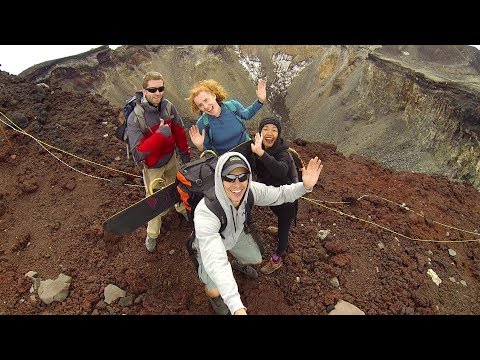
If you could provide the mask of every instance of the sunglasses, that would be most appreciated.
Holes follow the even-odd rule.
[[[163,92],[165,90],[165,86],[160,86],[162,87],[154,88],[147,88],[146,90],[151,93],[155,93],[156,91]]]
[[[249,173],[244,173],[236,175],[233,174],[229,174],[222,176],[223,181],[229,182],[232,183],[237,179],[241,182],[244,182],[249,179],[248,178]]]

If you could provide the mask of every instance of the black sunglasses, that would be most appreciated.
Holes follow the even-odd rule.
[[[244,182],[249,179],[248,178],[249,173],[244,173],[236,175],[232,174],[229,174],[222,176],[222,179],[227,182],[233,183],[237,178],[240,182]]]
[[[160,86],[162,87],[154,88],[147,88],[146,90],[151,93],[155,93],[158,89],[159,92],[163,92],[165,90],[165,86]]]

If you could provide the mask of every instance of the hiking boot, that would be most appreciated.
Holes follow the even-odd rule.
[[[221,296],[220,296],[213,298],[208,296],[209,301],[212,307],[217,315],[227,315],[230,313],[228,308],[224,302]]]
[[[156,248],[156,244],[157,240],[156,238],[150,238],[148,235],[145,240],[145,244],[147,251],[152,252],[154,252]]]
[[[237,260],[233,260],[231,263],[232,268],[241,272],[247,276],[248,277],[252,278],[256,278],[258,277],[258,273],[257,272],[252,266],[248,265],[240,265],[240,264]]]
[[[281,257],[280,257],[278,262],[276,264],[273,259],[274,258],[270,258],[270,260],[262,267],[260,271],[264,274],[269,274],[273,272],[282,266],[283,261]]]

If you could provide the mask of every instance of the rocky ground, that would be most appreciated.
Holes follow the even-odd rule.
[[[191,230],[175,212],[167,216],[156,253],[148,253],[144,247],[145,227],[140,228],[127,236],[117,237],[103,232],[103,220],[143,197],[144,193],[139,173],[125,157],[125,146],[113,136],[120,112],[100,96],[49,89],[20,81],[17,77],[0,72],[0,108],[2,121],[14,120],[24,130],[0,132],[0,314],[213,314],[186,250],[185,242]],[[367,314],[480,314],[480,193],[468,184],[418,173],[392,171],[367,158],[355,155],[345,157],[331,144],[309,143],[304,146],[293,144],[304,160],[319,155],[325,166],[315,190],[301,200],[297,224],[291,231],[288,253],[283,267],[272,274],[252,280],[235,273],[243,300],[250,314],[321,315],[329,313],[340,300],[351,303]],[[61,273],[72,277],[65,300],[44,304],[36,291],[31,292],[32,280],[24,275],[33,270],[41,280],[56,279]],[[274,215],[267,208],[255,208],[257,226],[265,241],[266,259],[275,246],[275,237],[267,231],[268,226],[276,225]],[[127,292],[123,300],[106,304],[103,290],[111,283]],[[322,239],[319,234],[329,234]]]

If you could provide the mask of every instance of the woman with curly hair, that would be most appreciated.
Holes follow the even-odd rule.
[[[189,129],[189,134],[192,141],[199,151],[212,150],[221,155],[238,145],[250,139],[244,123],[244,121],[252,118],[262,107],[266,99],[266,80],[259,79],[256,92],[257,98],[250,106],[246,107],[238,101],[234,99],[225,102],[227,94],[223,87],[213,80],[204,80],[196,84],[190,91],[190,95],[188,99],[191,104],[191,108],[193,113],[201,112],[201,116],[198,119],[196,124]]]

